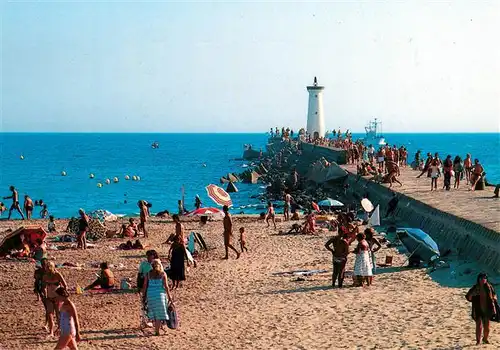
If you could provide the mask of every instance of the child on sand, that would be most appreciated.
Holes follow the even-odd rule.
[[[244,252],[242,251],[248,252],[246,245],[245,229],[244,227],[240,227],[239,231],[240,233],[240,246],[242,254]]]
[[[50,215],[49,218],[48,227],[48,231],[49,233],[56,232],[56,228],[54,220],[54,216]]]
[[[80,340],[80,329],[79,320],[76,308],[72,301],[69,300],[69,294],[64,287],[58,287],[55,291],[57,300],[62,303],[60,310],[59,326],[60,334],[58,342],[55,349],[65,349],[67,346],[71,349],[77,349],[77,344]]]

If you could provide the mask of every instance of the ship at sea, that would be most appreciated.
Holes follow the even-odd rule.
[[[380,123],[376,117],[375,119],[369,122],[367,126],[365,126],[365,130],[366,134],[364,138],[362,139],[365,145],[381,146],[386,145],[386,142],[384,137],[380,132],[382,124],[381,121]]]

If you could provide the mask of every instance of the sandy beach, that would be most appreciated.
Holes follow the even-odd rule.
[[[455,280],[450,280],[450,269],[439,271],[435,280],[423,269],[408,269],[401,266],[406,258],[393,248],[384,248],[376,254],[381,262],[387,254],[395,257],[393,267],[380,268],[370,288],[353,288],[348,278],[345,289],[331,289],[331,255],[323,247],[331,232],[322,232],[317,235],[277,235],[277,231],[288,229],[290,223],[278,223],[278,230],[270,229],[254,217],[235,217],[235,227],[246,227],[249,252],[238,259],[221,260],[224,253],[220,222],[210,222],[202,228],[198,222],[185,222],[186,230],[201,232],[211,249],[197,259],[198,266],[189,270],[187,280],[174,294],[180,321],[179,330],[169,330],[161,337],[145,336],[139,329],[139,298],[137,294],[93,294],[71,295],[80,315],[83,341],[78,346],[82,349],[406,349],[457,349],[474,347],[474,323],[470,317],[470,304],[463,298],[477,272],[457,273]],[[56,339],[47,339],[43,328],[43,307],[32,292],[34,263],[1,260],[0,289],[2,322],[0,328],[0,349],[53,349]],[[107,261],[115,265],[124,264],[123,269],[113,268],[116,278],[130,277],[135,281],[137,267],[146,250],[121,251],[113,250],[123,239],[107,239],[97,242],[96,248],[85,251],[69,250],[50,250],[49,255],[58,263],[69,262],[85,264],[82,268],[60,268],[70,287],[83,286],[91,282],[97,269],[90,266],[91,262]],[[143,240],[148,249],[157,249],[162,257],[166,257],[168,246],[161,244],[174,229],[172,222],[154,221],[150,226],[150,238]],[[273,273],[304,269],[327,269],[326,273],[303,277],[305,281],[296,281],[297,276],[273,276]],[[493,323],[490,338],[491,345],[481,345],[483,349],[495,349],[500,343],[500,327]],[[18,227],[22,222],[1,221],[0,231]],[[346,270],[352,271],[355,257],[351,253]],[[65,227],[65,220],[57,221],[58,228]],[[46,222],[35,222],[44,226]]]

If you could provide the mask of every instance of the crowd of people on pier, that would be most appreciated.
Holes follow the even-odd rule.
[[[448,155],[443,161],[437,153],[427,153],[427,157],[424,162],[421,150],[417,151],[412,162],[408,163],[408,149],[403,145],[377,145],[377,149],[373,144],[365,145],[362,140],[354,141],[349,130],[344,133],[340,130],[333,130],[330,137],[323,137],[318,135],[314,137],[301,129],[298,135],[298,140],[318,146],[340,149],[345,151],[347,164],[353,164],[357,166],[357,174],[364,176],[372,176],[372,180],[379,183],[389,183],[389,188],[395,182],[403,186],[399,179],[400,173],[400,167],[406,167],[410,165],[412,169],[422,171],[418,178],[425,174],[431,179],[431,191],[436,191],[438,187],[438,180],[442,175],[443,181],[442,188],[449,191],[453,182],[453,189],[459,189],[461,182],[465,181],[469,190],[473,191],[479,188],[483,189],[485,180],[485,169],[478,159],[472,159],[471,154],[467,154],[463,159],[459,154],[454,157]],[[289,128],[281,127],[283,140],[290,141],[293,137],[293,131]],[[495,197],[499,196],[498,184],[495,193]],[[274,135],[280,135],[277,127]]]

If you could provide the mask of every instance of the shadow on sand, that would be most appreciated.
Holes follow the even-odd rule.
[[[301,287],[293,289],[281,290],[272,291],[264,293],[265,294],[269,295],[286,294],[301,293],[305,293],[319,291],[334,290],[339,288],[334,288],[329,284],[330,285],[315,286],[305,287]],[[347,285],[342,288],[343,289],[357,288],[351,285]]]

